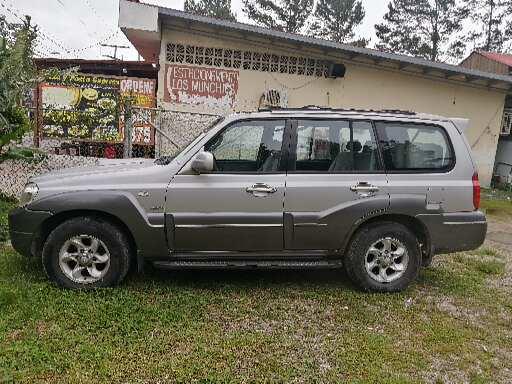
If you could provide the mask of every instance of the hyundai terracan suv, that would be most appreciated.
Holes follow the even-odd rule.
[[[334,110],[306,107],[234,115],[217,121],[174,158],[124,161],[118,164],[53,172],[30,180],[21,196],[20,207],[11,212],[9,219],[12,244],[19,253],[40,258],[49,277],[61,286],[69,288],[91,288],[111,286],[121,282],[132,265],[140,267],[147,261],[160,268],[293,268],[344,267],[349,278],[361,289],[380,292],[401,291],[415,279],[421,266],[428,265],[435,254],[474,249],[483,244],[487,226],[485,216],[479,211],[480,189],[477,172],[464,131],[468,121],[399,111]]]

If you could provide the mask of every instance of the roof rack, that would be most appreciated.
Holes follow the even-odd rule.
[[[347,109],[326,107],[313,105],[305,105],[307,106],[293,108],[275,107],[262,107],[257,110],[260,112],[272,112],[283,111],[287,112],[300,111],[319,111],[342,112],[351,112],[374,113],[398,114],[407,115],[416,115],[416,112],[406,110],[392,109],[372,110],[374,109],[361,109],[351,108]]]

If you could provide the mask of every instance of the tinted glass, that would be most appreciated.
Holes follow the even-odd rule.
[[[384,122],[376,124],[378,132],[382,145],[385,164],[388,170],[402,170],[431,171],[442,170],[450,168],[454,160],[453,152],[444,129],[436,126],[423,124],[407,124],[401,123]]]
[[[284,128],[285,124],[284,121],[244,121],[229,126],[221,132],[205,146],[205,150],[211,152],[214,156],[215,160],[216,172],[260,172],[262,173],[278,171],[281,158],[281,151]]]
[[[342,120],[299,120],[297,130],[296,171],[325,172],[371,172],[379,169],[378,152],[373,130],[371,123],[367,122],[353,122]]]

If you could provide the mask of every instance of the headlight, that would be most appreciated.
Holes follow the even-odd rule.
[[[30,183],[27,183],[20,197],[20,206],[23,207],[29,204],[33,201],[37,194],[39,190],[38,186],[34,183],[28,182]]]

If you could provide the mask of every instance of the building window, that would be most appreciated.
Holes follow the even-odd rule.
[[[500,135],[510,135],[512,132],[512,109],[505,109],[504,112],[502,124],[500,133],[502,134]]]
[[[187,64],[206,65],[218,67],[260,71],[265,72],[282,73],[321,77],[326,77],[328,73],[328,63],[322,60],[301,57],[263,53],[251,51],[247,51],[219,48],[210,48],[172,43],[168,43],[166,47],[166,58],[168,63],[180,63]]]

